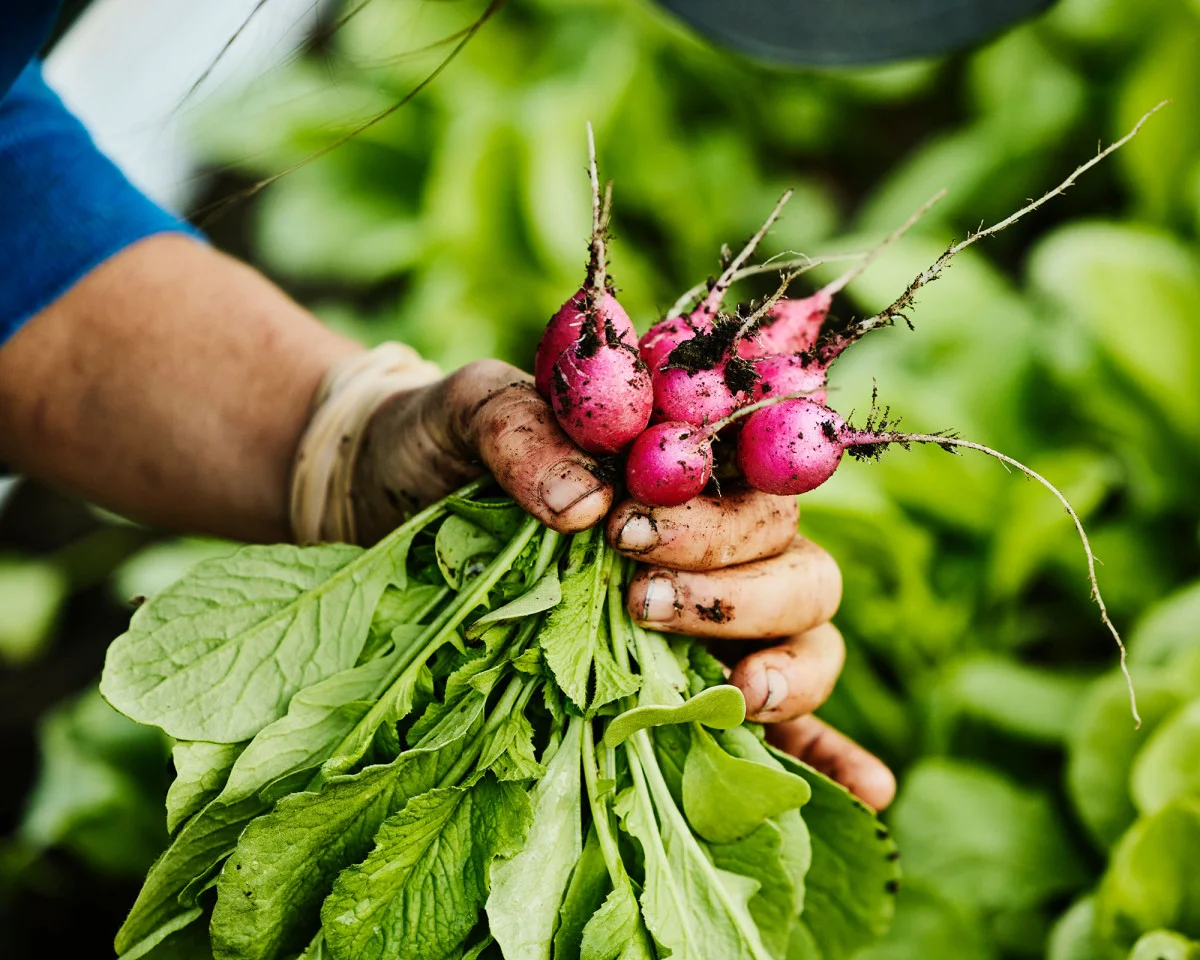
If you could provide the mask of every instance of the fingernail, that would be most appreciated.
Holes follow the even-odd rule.
[[[569,509],[590,495],[601,489],[603,485],[584,465],[576,461],[564,460],[555,465],[541,485],[540,492],[543,503],[554,513],[559,514]]]
[[[647,585],[643,608],[642,620],[646,622],[659,623],[666,623],[675,618],[675,590],[672,581],[664,577],[655,577],[650,579]]]
[[[759,713],[764,714],[772,712],[781,705],[788,695],[788,684],[785,675],[779,670],[772,668],[768,668],[764,671],[766,679],[767,696]]]
[[[616,545],[618,549],[626,550],[632,552],[645,552],[658,545],[659,537],[656,526],[651,518],[643,515],[635,515],[626,521],[619,533]]]

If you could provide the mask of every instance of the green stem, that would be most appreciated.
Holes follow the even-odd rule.
[[[498,727],[509,717],[525,685],[521,678],[513,677],[509,682],[505,692],[490,713],[484,726],[455,764],[440,781],[439,786],[443,787],[457,784],[477,760],[488,740]]]
[[[676,803],[658,765],[651,740],[646,729],[634,734],[629,742],[641,763],[635,781],[645,774],[643,785],[648,784],[653,803],[663,821],[669,820],[679,842],[688,848],[689,858],[703,875],[717,898],[725,908],[730,919],[739,930],[754,952],[756,960],[771,960],[770,955],[754,943],[759,937],[757,929],[745,930],[738,918],[739,906],[730,900],[728,891],[718,875],[712,862],[697,841],[690,827]]]
[[[562,540],[562,535],[549,528],[544,528],[541,546],[529,582],[530,586],[541,579],[555,559],[557,552]]]
[[[615,887],[625,875],[624,868],[612,829],[607,802],[599,795],[597,779],[597,769],[594,736],[591,722],[585,720],[583,728],[582,761],[586,790],[593,820],[602,852],[612,882]]]
[[[410,670],[418,669],[444,644],[472,610],[485,600],[489,592],[511,567],[541,524],[530,516],[515,537],[480,576],[415,640],[413,646],[420,649],[416,656],[404,658],[397,663],[377,688],[376,703],[330,755],[336,757],[344,754],[356,744],[366,744],[368,732],[373,732],[383,722],[392,706],[391,695],[403,681],[411,679],[407,674]]]

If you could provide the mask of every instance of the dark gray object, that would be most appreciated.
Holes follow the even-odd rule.
[[[708,38],[759,59],[801,65],[834,66],[879,63],[938,55],[978,42],[1050,6],[1053,0],[658,0]]]

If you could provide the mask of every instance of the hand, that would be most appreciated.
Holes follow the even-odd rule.
[[[776,497],[752,491],[727,492],[719,498],[703,495],[675,508],[651,508],[629,500],[618,505],[607,520],[608,539],[618,551],[645,564],[629,585],[629,613],[646,628],[706,638],[718,656],[736,663],[728,679],[744,692],[749,719],[768,724],[767,739],[842,783],[876,810],[889,805],[895,793],[895,778],[880,760],[812,715],[832,692],[845,660],[845,646],[840,632],[830,622],[841,598],[841,575],[831,555],[797,534],[798,506],[795,497]],[[742,656],[748,641],[782,639]]]
[[[608,539],[616,550],[645,564],[631,584],[628,600],[632,617],[649,628],[705,638],[721,646],[720,653],[738,661],[729,679],[744,691],[750,718],[770,724],[770,740],[835,778],[877,809],[887,805],[895,792],[895,780],[882,762],[811,715],[835,685],[845,654],[842,637],[830,621],[840,600],[842,578],[829,554],[795,534],[798,512],[795,500],[742,491],[717,498],[703,496],[676,508],[649,508],[628,500],[613,510],[607,524]],[[358,528],[369,543],[395,527],[405,512],[431,503],[488,470],[526,511],[550,527],[567,534],[601,523],[613,505],[614,487],[599,475],[597,462],[570,442],[526,373],[501,362],[488,360],[470,364],[436,383],[397,395],[376,413],[367,432],[355,476]],[[745,641],[771,638],[784,642],[740,656]]]

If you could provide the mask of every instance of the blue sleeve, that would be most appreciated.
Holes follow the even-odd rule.
[[[134,242],[159,232],[197,232],[144,196],[94,144],[86,130],[44,82],[38,63],[27,65],[0,104],[0,344],[7,340],[23,323],[68,290],[83,275]]]

